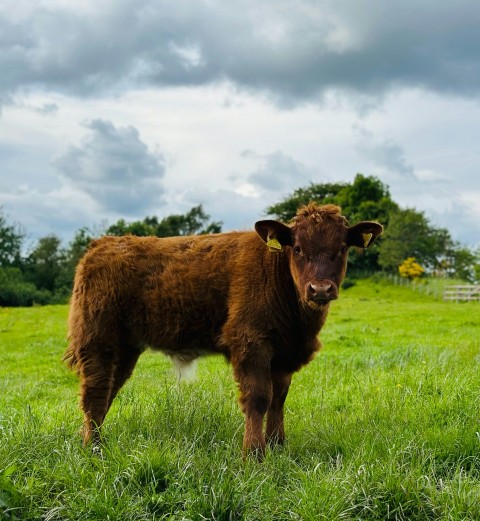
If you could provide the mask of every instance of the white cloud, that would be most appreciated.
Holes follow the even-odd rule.
[[[448,181],[448,176],[440,172],[428,169],[415,170],[414,175],[419,181],[432,183],[439,182]]]
[[[170,42],[169,47],[172,52],[178,55],[182,62],[182,64],[186,70],[191,70],[189,69],[200,67],[205,64],[199,44],[189,44],[181,46],[174,42]]]
[[[468,192],[461,190],[459,196],[459,201],[463,202],[465,206],[465,212],[470,218],[470,226],[478,231],[480,230],[480,189],[476,189],[478,190]]]
[[[248,183],[242,183],[237,186],[233,189],[234,193],[235,193],[242,196],[247,197],[259,198],[261,195],[256,187],[252,184],[247,182]]]

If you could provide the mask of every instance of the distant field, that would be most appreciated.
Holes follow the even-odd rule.
[[[209,358],[201,361],[196,384],[178,386],[168,360],[160,354],[146,353],[107,416],[104,431],[106,442],[101,458],[81,448],[78,433],[82,418],[77,404],[77,379],[60,362],[65,345],[67,306],[20,309],[0,309],[0,519],[45,520],[145,520],[149,519],[194,520],[289,520],[480,519],[480,303],[447,304],[403,287],[364,281],[343,292],[333,307],[321,336],[324,347],[314,362],[295,375],[286,405],[287,446],[269,452],[263,464],[241,461],[243,419],[236,402],[237,394],[229,366],[220,358]]]

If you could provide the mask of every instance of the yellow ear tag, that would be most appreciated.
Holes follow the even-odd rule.
[[[372,233],[363,233],[362,236],[364,240],[364,247],[367,248],[373,235]]]
[[[277,239],[273,238],[267,241],[267,246],[269,247],[270,251],[278,251],[282,250],[282,246]]]

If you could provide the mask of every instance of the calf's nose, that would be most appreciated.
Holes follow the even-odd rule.
[[[332,282],[326,280],[313,283],[309,283],[307,287],[307,299],[311,300],[315,302],[323,301],[328,300],[335,298],[335,288]]]

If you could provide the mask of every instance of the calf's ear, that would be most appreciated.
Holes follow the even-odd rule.
[[[283,246],[292,245],[293,243],[292,231],[290,227],[284,224],[274,220],[263,220],[255,223],[255,230],[262,240],[273,250],[280,250]]]
[[[366,222],[361,222],[349,228],[347,240],[349,246],[356,246],[362,248],[368,248],[377,238],[383,231],[383,226],[375,222]]]

